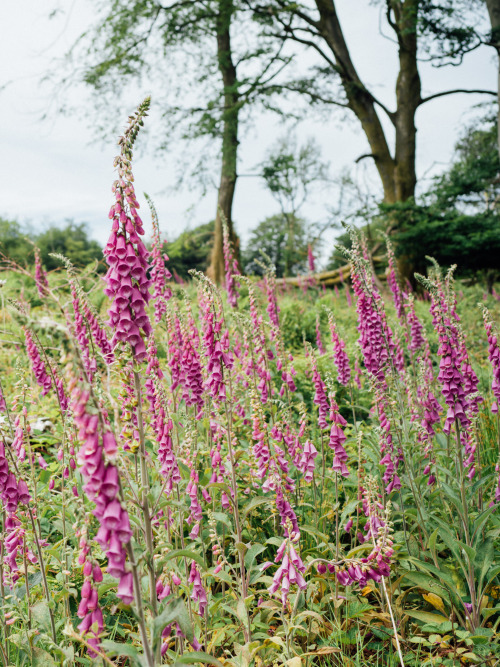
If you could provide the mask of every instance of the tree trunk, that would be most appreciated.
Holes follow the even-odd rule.
[[[388,143],[372,97],[361,81],[352,61],[342,30],[335,7],[334,0],[316,0],[316,4],[320,17],[317,26],[320,33],[335,57],[337,68],[349,106],[358,118],[369,143],[374,161],[382,183],[385,202],[392,203],[396,201],[395,162],[391,155]]]
[[[486,0],[486,3],[491,25],[491,35],[490,44],[497,50],[498,58],[498,114],[497,118],[498,128],[498,140],[499,154],[500,152],[500,0]]]
[[[393,27],[398,38],[399,54],[399,71],[396,86],[396,95],[397,107],[395,117],[395,186],[396,194],[395,201],[403,202],[414,196],[417,179],[416,174],[416,131],[415,118],[417,109],[421,101],[421,82],[418,69],[417,52],[417,19],[420,0],[407,0],[403,3],[398,0],[392,0],[391,5],[394,13],[395,21]],[[397,259],[398,272],[401,280],[408,280],[415,287],[414,266],[407,256],[399,255]]]
[[[219,0],[219,12],[217,18],[217,49],[218,65],[224,88],[224,107],[222,115],[222,154],[220,180],[215,221],[214,241],[210,265],[207,272],[211,279],[219,285],[223,282],[225,273],[223,249],[223,233],[221,211],[227,221],[230,237],[236,252],[235,236],[232,221],[232,208],[237,177],[238,121],[238,115],[240,106],[237,85],[237,73],[232,58],[230,35],[231,20],[234,13],[234,5],[233,0]]]
[[[403,3],[399,2],[392,2],[396,21],[395,27],[398,39],[399,49],[399,71],[396,87],[397,110],[395,116],[395,201],[404,201],[414,196],[416,184],[416,132],[415,119],[416,111],[421,101],[421,83],[418,69],[417,56],[417,21],[419,0],[407,0]]]

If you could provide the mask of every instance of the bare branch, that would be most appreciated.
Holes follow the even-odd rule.
[[[434,99],[453,94],[459,94],[457,93],[466,94],[484,94],[491,95],[496,97],[498,92],[489,90],[479,89],[454,89],[452,90],[439,92],[423,98],[419,101],[419,106],[425,103]]]
[[[368,158],[372,158],[376,161],[377,157],[375,154],[371,153],[366,153],[368,154],[363,154],[360,156],[355,160],[355,164],[357,164],[363,160],[364,159]]]

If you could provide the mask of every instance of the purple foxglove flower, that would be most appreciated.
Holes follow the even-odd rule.
[[[234,256],[233,251],[232,243],[230,238],[227,224],[223,224],[223,249],[225,269],[225,285],[227,293],[228,301],[232,308],[236,308],[237,306],[238,293],[236,290],[236,283],[234,275],[239,275],[240,273],[237,262]]]
[[[314,273],[315,271],[315,260],[311,244],[308,244],[308,264],[310,273]]]
[[[114,161],[118,168],[118,178],[113,185],[115,203],[111,208],[109,217],[112,221],[111,235],[104,250],[109,269],[105,277],[106,292],[113,302],[109,312],[109,325],[114,329],[113,346],[119,341],[128,342],[132,347],[136,360],[140,362],[146,358],[146,349],[142,336],[149,337],[151,330],[151,325],[145,309],[151,297],[149,287],[151,282],[148,276],[148,252],[140,237],[144,232],[141,219],[137,211],[139,207],[135,194],[131,169],[131,161],[133,141],[142,121],[144,106],[131,119],[129,126],[120,141],[122,152]]]
[[[117,591],[117,594],[124,603],[125,604],[130,605],[133,600],[133,576],[131,572],[127,572],[121,576]]]
[[[35,245],[35,280],[38,292],[41,299],[44,299],[47,295],[49,290],[49,286],[48,282],[47,275],[43,267],[41,262],[40,253],[39,249]]]
[[[28,329],[24,328],[27,353],[32,365],[32,368],[37,382],[42,388],[42,394],[46,395],[50,389],[52,384],[52,381],[41,358],[39,350],[33,340],[31,333]]]
[[[316,344],[318,352],[321,356],[325,354],[325,348],[324,348],[321,336],[320,323],[319,316],[317,316],[316,321]]]
[[[333,317],[331,313],[329,315],[329,325],[333,347],[333,354],[334,362],[337,368],[338,373],[337,378],[338,382],[344,386],[348,385],[351,375],[351,371],[349,363],[349,359],[345,350],[345,342],[339,337]]]

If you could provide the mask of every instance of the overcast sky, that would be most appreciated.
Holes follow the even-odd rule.
[[[93,236],[104,243],[109,232],[107,216],[111,200],[110,186],[114,178],[113,159],[117,152],[115,137],[110,137],[105,144],[93,142],[93,133],[83,117],[54,117],[42,122],[41,117],[49,106],[50,89],[39,84],[41,79],[92,20],[92,3],[88,0],[65,1],[59,4],[65,11],[55,19],[47,19],[53,3],[36,0],[18,0],[14,2],[0,2],[0,24],[3,30],[0,45],[0,216],[31,223],[37,229],[68,218],[88,223]],[[347,40],[361,76],[387,105],[393,109],[397,65],[395,45],[378,34],[379,10],[366,0],[337,0]],[[175,166],[169,158],[161,160],[151,151],[146,151],[135,162],[136,191],[149,193],[157,204],[161,229],[168,240],[188,226],[208,221],[215,215],[216,192],[211,192],[201,201],[199,194],[186,191],[165,193],[165,186],[174,183]],[[418,112],[418,174],[428,176],[444,168],[451,158],[454,144],[463,125],[472,117],[471,106],[485,100],[485,96],[453,95],[425,104]],[[353,165],[356,158],[368,150],[356,120],[346,123],[334,113],[331,121],[305,120],[298,128],[299,141],[312,136],[320,142],[324,159],[330,161],[332,176]],[[463,66],[436,69],[427,64],[422,67],[423,94],[459,87],[496,89],[496,67],[492,50],[482,47],[466,57]],[[238,231],[244,240],[259,221],[278,211],[278,206],[269,195],[258,178],[241,178],[237,186],[234,215]],[[242,137],[239,173],[247,173],[252,170],[282,131],[281,122],[265,116],[246,137]],[[302,215],[312,221],[324,218],[325,204],[335,204],[335,191],[322,190],[303,208]],[[70,93],[72,103],[87,104],[84,91],[76,90]],[[131,91],[130,111],[140,102]],[[153,133],[157,121],[153,115],[148,122]]]

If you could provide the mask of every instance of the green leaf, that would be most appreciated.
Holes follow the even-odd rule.
[[[444,598],[449,602],[449,596],[444,585],[435,579],[421,572],[413,571],[404,571],[404,578],[409,580],[417,586],[427,591],[438,595]]]
[[[166,626],[174,622],[177,622],[182,632],[190,642],[193,640],[194,632],[189,616],[188,612],[183,599],[179,597],[168,602],[164,610],[154,620],[153,625],[154,645],[156,646],[161,637],[161,633]]]
[[[232,502],[231,491],[229,485],[223,482],[214,482],[209,484],[208,483],[207,488],[216,488],[221,490],[225,492],[231,502]]]
[[[216,521],[218,521],[224,524],[225,525],[232,531],[232,524],[230,519],[228,515],[222,512],[214,512],[212,515]]]
[[[254,498],[247,503],[244,507],[242,511],[242,517],[244,521],[250,512],[258,506],[264,504],[269,503],[271,499],[263,496],[259,496]]]
[[[32,617],[35,622],[35,624],[49,634],[51,633],[51,625],[49,609],[46,601],[42,600],[36,604],[31,608]]]
[[[142,667],[144,658],[133,645],[111,641],[112,640],[103,640],[101,643],[101,648],[110,656],[126,656],[131,659],[133,663]]]
[[[240,599],[238,601],[236,610],[238,618],[242,623],[244,625],[246,624],[248,619],[247,614],[247,610],[244,601]]]
[[[239,554],[240,554],[243,558],[248,550],[248,546],[245,543],[241,542],[235,542],[235,547]]]
[[[221,570],[216,574],[214,574],[214,569],[216,568],[211,568],[208,572],[210,575],[217,579],[219,579],[231,586],[233,584],[233,580],[230,574],[229,573],[224,571],[225,570]]]
[[[266,547],[259,543],[255,543],[250,547],[245,556],[245,566],[249,569],[251,568],[254,562],[256,557],[266,549]]]
[[[309,525],[302,525],[300,530],[315,536],[319,537],[326,543],[328,543],[328,535],[325,534],[320,531],[317,527]]]
[[[438,561],[437,548],[436,546],[439,530],[440,529],[436,528],[429,538],[428,545],[429,548],[431,552],[435,563],[439,562]]]
[[[486,522],[493,512],[495,511],[496,507],[488,508],[479,515],[475,521],[473,525],[473,532],[472,539],[475,547],[477,548],[477,542],[482,541],[482,537],[481,533],[484,526]]]
[[[495,552],[493,540],[491,538],[487,538],[478,548],[476,552],[476,557],[474,561],[474,568],[476,576],[478,579],[478,592],[480,593],[482,589],[484,579],[488,570],[494,561]]]
[[[35,586],[39,585],[42,581],[42,575],[40,571],[35,572],[35,573],[28,575],[28,581],[30,592]],[[17,598],[20,600],[26,596],[26,585],[22,584],[14,589],[14,592]]]
[[[280,547],[281,546],[283,542],[283,538],[279,538],[274,536],[272,537],[271,537],[266,540],[266,544],[269,544]]]
[[[46,651],[39,647],[36,646],[32,648],[32,660],[31,665],[34,667],[57,667],[57,664],[51,655]]]
[[[430,612],[426,612],[410,610],[405,609],[404,613],[411,617],[426,623],[431,623],[435,625],[440,625],[440,624],[448,621],[448,618],[440,614],[435,614]]]
[[[197,663],[213,665],[216,667],[223,667],[222,663],[212,656],[204,652],[197,652],[184,653],[181,657],[176,658],[176,661],[172,667],[188,664],[195,664]]]
[[[188,549],[180,549],[171,551],[162,558],[163,562],[176,558],[186,557],[187,558],[193,560],[200,565],[204,571],[206,569],[205,562],[202,556],[196,552],[192,551]]]

